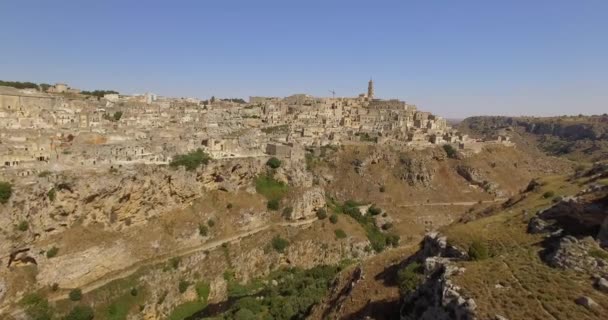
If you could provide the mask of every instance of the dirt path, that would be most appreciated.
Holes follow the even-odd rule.
[[[462,202],[439,202],[427,203],[409,204],[399,205],[399,207],[406,207],[429,206],[472,206],[481,202],[477,201],[464,201]],[[498,198],[491,200],[481,201],[482,204],[486,204],[493,203],[502,202],[507,200],[507,198]]]
[[[313,223],[317,218],[291,222],[283,222],[275,223],[252,229],[233,236],[204,243],[199,245],[175,251],[171,253],[163,254],[139,261],[132,265],[122,269],[112,271],[100,278],[80,287],[83,293],[87,293],[104,286],[112,281],[124,278],[134,274],[140,268],[144,266],[156,264],[173,258],[187,256],[197,252],[214,249],[224,244],[236,241],[274,227],[296,227]],[[48,297],[49,301],[55,301],[68,299],[68,293],[62,292]]]

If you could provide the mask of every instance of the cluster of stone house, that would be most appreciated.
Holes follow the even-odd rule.
[[[462,149],[480,149],[479,143],[449,127],[444,119],[430,113],[417,110],[416,106],[397,100],[374,99],[373,84],[370,80],[368,93],[351,98],[321,98],[303,94],[298,94],[283,98],[273,97],[250,97],[248,104],[229,100],[202,101],[197,99],[160,97],[152,94],[130,96],[110,94],[101,98],[79,95],[74,91],[69,95],[59,93],[68,91],[67,85],[56,85],[52,93],[43,93],[0,86],[0,167],[4,170],[18,170],[26,174],[51,169],[58,170],[79,167],[97,167],[143,163],[161,164],[170,162],[173,156],[201,148],[216,158],[251,157],[273,155],[285,158],[304,159],[304,148],[346,144],[388,144],[411,148],[422,148],[437,144],[451,143]]]

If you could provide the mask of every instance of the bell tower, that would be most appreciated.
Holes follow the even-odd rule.
[[[373,81],[370,77],[370,80],[368,84],[368,93],[367,95],[369,99],[373,99],[374,95],[374,92]]]

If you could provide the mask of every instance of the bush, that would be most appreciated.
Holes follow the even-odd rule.
[[[341,229],[336,229],[334,232],[337,239],[343,239],[347,237],[346,233]]]
[[[368,214],[374,216],[378,215],[382,213],[382,211],[381,209],[374,206],[370,206],[368,209]]]
[[[399,235],[393,234],[391,234],[387,236],[386,240],[386,244],[390,246],[395,247],[399,245],[400,239]]]
[[[46,170],[43,170],[45,171],[40,171],[42,172],[38,173],[38,177],[45,178],[43,177],[47,177],[51,175],[51,172]]]
[[[420,282],[422,268],[421,264],[417,262],[413,262],[408,265],[404,268],[398,271],[397,275],[397,279],[400,295],[404,296],[416,289]]]
[[[51,286],[51,290],[54,292],[58,290],[59,288],[59,287],[58,283],[53,283]]]
[[[325,209],[324,208],[320,208],[316,211],[316,215],[318,219],[322,220],[326,218],[327,218],[327,213]]]
[[[54,310],[50,305],[47,299],[36,293],[28,294],[20,301],[23,306],[25,310],[25,314],[31,319],[40,320],[49,320],[53,319]]]
[[[277,236],[274,237],[271,242],[272,248],[276,251],[282,254],[289,245],[289,241],[277,235]]]
[[[138,293],[137,287],[136,289],[135,287],[131,289],[130,292],[131,296],[135,297],[136,295],[137,297]]]
[[[182,166],[186,168],[186,170],[190,171],[194,170],[200,166],[204,164],[204,165],[208,164],[209,160],[211,159],[210,156],[201,149],[196,150],[184,155],[176,155],[173,159],[170,164],[171,167],[175,167]]]
[[[232,203],[228,203],[226,207],[226,208],[230,210],[231,209],[233,208],[233,204]]]
[[[394,225],[390,222],[387,222],[383,224],[382,227],[383,230],[388,230],[392,228],[393,226]]]
[[[457,151],[452,145],[446,144],[442,146],[444,147],[443,148],[449,158],[455,159],[459,156],[458,155]]]
[[[284,208],[282,212],[282,216],[286,218],[290,218],[293,212],[293,207],[288,207]]]
[[[487,245],[483,242],[478,240],[474,240],[469,247],[468,252],[469,256],[471,259],[476,261],[485,259],[489,257],[489,251]]]
[[[379,191],[379,192],[384,193],[386,191],[386,187],[384,186],[380,186]]]
[[[169,263],[173,269],[178,269],[179,265],[180,265],[181,259],[178,257],[174,257],[169,260]]]
[[[29,225],[27,221],[22,221],[18,224],[17,229],[20,231],[27,231],[29,229]]]
[[[89,306],[84,306],[78,305],[73,308],[63,319],[66,320],[92,320],[94,317],[94,313],[93,309]]]
[[[56,197],[56,193],[55,188],[51,188],[47,193],[47,196],[50,201],[54,201]]]
[[[190,283],[188,281],[184,280],[180,280],[179,284],[178,285],[178,289],[180,293],[184,293],[188,288],[190,285]]]
[[[207,223],[210,228],[211,226],[211,228],[215,226],[215,221],[213,219],[209,219]]]
[[[199,224],[199,234],[204,237],[206,237],[208,235],[208,231],[209,231],[207,226],[203,224]]]
[[[288,186],[284,183],[276,180],[272,177],[268,175],[260,175],[255,179],[256,192],[265,196],[268,200],[275,199],[280,200],[285,194],[288,190]]]
[[[82,299],[82,293],[81,289],[77,288],[72,290],[69,292],[69,299],[73,301],[78,301]]]
[[[210,284],[207,282],[198,282],[195,286],[195,290],[199,299],[200,300],[204,303],[206,303],[209,296],[210,290]]]
[[[266,163],[266,165],[273,169],[276,169],[280,167],[281,166],[281,162],[278,158],[274,157],[271,157]]]
[[[59,250],[57,247],[53,246],[53,247],[49,249],[46,253],[46,257],[48,258],[52,258],[56,256]]]
[[[543,194],[543,198],[548,199],[548,198],[552,198],[555,194],[555,192],[553,191],[548,191]]]
[[[280,205],[280,201],[277,199],[272,199],[267,202],[267,208],[274,211],[279,210]]]
[[[332,224],[336,224],[338,222],[338,218],[337,213],[336,215],[335,213],[331,215],[329,219]]]
[[[10,198],[12,194],[12,186],[10,183],[6,182],[0,182],[0,203],[5,204],[7,203]]]

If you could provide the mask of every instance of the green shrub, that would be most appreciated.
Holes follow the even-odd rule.
[[[374,206],[370,206],[367,211],[370,215],[374,216],[378,215],[382,213],[382,211],[381,209]]]
[[[29,223],[26,221],[22,221],[17,225],[17,229],[20,231],[27,231],[29,228]]]
[[[316,211],[316,215],[318,219],[322,220],[326,218],[327,218],[327,213],[325,209],[324,208],[320,208]]]
[[[550,198],[554,197],[555,193],[554,191],[548,191],[543,194],[543,198],[547,199]]]
[[[281,162],[278,158],[274,157],[271,157],[266,163],[266,165],[273,169],[276,169],[280,167],[281,166]]]
[[[271,241],[272,248],[276,251],[282,254],[289,245],[290,244],[289,241],[277,235],[278,236],[273,237],[273,239]]]
[[[53,319],[54,311],[47,299],[36,293],[32,293],[27,295],[21,300],[20,304],[24,306],[24,310],[26,315],[31,319],[38,320],[49,320]]]
[[[136,296],[138,295],[138,291],[137,288],[133,287],[130,291],[131,296],[135,297]]]
[[[337,213],[336,215],[335,213],[331,215],[329,219],[332,224],[336,224],[338,222],[338,218]]]
[[[282,216],[286,218],[290,218],[292,214],[294,209],[292,208],[294,207],[288,207],[284,208],[282,212]]]
[[[215,221],[213,219],[209,219],[207,223],[210,228],[211,226],[211,228],[215,226]]]
[[[209,231],[207,226],[203,224],[199,224],[199,233],[201,236],[206,237],[207,236]]]
[[[94,313],[93,309],[89,306],[85,306],[79,305],[73,308],[63,319],[66,320],[92,320],[94,317]]]
[[[233,204],[232,203],[228,203],[226,207],[226,208],[230,210],[231,209],[233,208]]]
[[[47,177],[51,175],[51,172],[46,170],[45,171],[41,171],[38,175],[38,177],[45,178],[43,177]]]
[[[456,159],[458,156],[457,150],[451,145],[447,144],[445,144],[444,143],[443,148],[449,158]]]
[[[481,260],[485,259],[489,257],[489,251],[487,245],[483,242],[479,240],[474,240],[469,247],[468,251],[469,257],[473,260]]]
[[[55,188],[51,188],[47,193],[47,196],[50,201],[54,201],[56,197],[56,192]]]
[[[417,262],[413,262],[408,265],[404,268],[398,271],[397,276],[397,281],[400,293],[403,297],[415,289],[420,284],[422,268],[421,264]]]
[[[0,203],[5,204],[7,203],[10,198],[12,194],[12,185],[8,182],[1,182],[0,180]]]
[[[178,284],[178,289],[180,293],[184,293],[187,290],[190,285],[190,283],[188,281],[184,280],[180,280],[180,282]]]
[[[210,156],[201,149],[196,150],[184,155],[176,155],[173,159],[170,164],[171,167],[175,167],[182,166],[186,168],[186,170],[190,171],[194,170],[200,166],[208,164],[209,160],[211,159]]]
[[[210,291],[210,284],[207,282],[201,281],[203,282],[199,282],[195,285],[195,289],[198,297],[203,303],[207,303],[207,299],[208,299]]]
[[[280,206],[280,201],[277,199],[272,199],[267,202],[267,209],[275,211],[279,210]]]
[[[288,186],[282,182],[276,180],[272,177],[267,175],[262,174],[257,177],[255,181],[256,192],[263,195],[269,200],[275,199],[280,200],[286,194],[288,190]]]
[[[179,266],[181,262],[181,259],[178,257],[174,257],[169,260],[169,262],[170,266],[174,269],[178,269]]]
[[[73,301],[78,301],[82,299],[82,293],[81,289],[77,288],[76,289],[72,289],[69,293],[69,299]]]
[[[394,225],[390,222],[387,222],[383,224],[382,227],[383,230],[388,230],[392,228],[393,226]]]
[[[396,234],[389,234],[386,239],[386,244],[390,246],[395,247],[399,245],[400,240],[400,236]]]
[[[48,258],[52,258],[56,256],[58,253],[59,249],[57,247],[53,246],[53,247],[49,249],[46,253],[46,257]]]
[[[334,230],[335,235],[337,239],[343,239],[347,237],[346,233],[341,229],[338,229]]]

